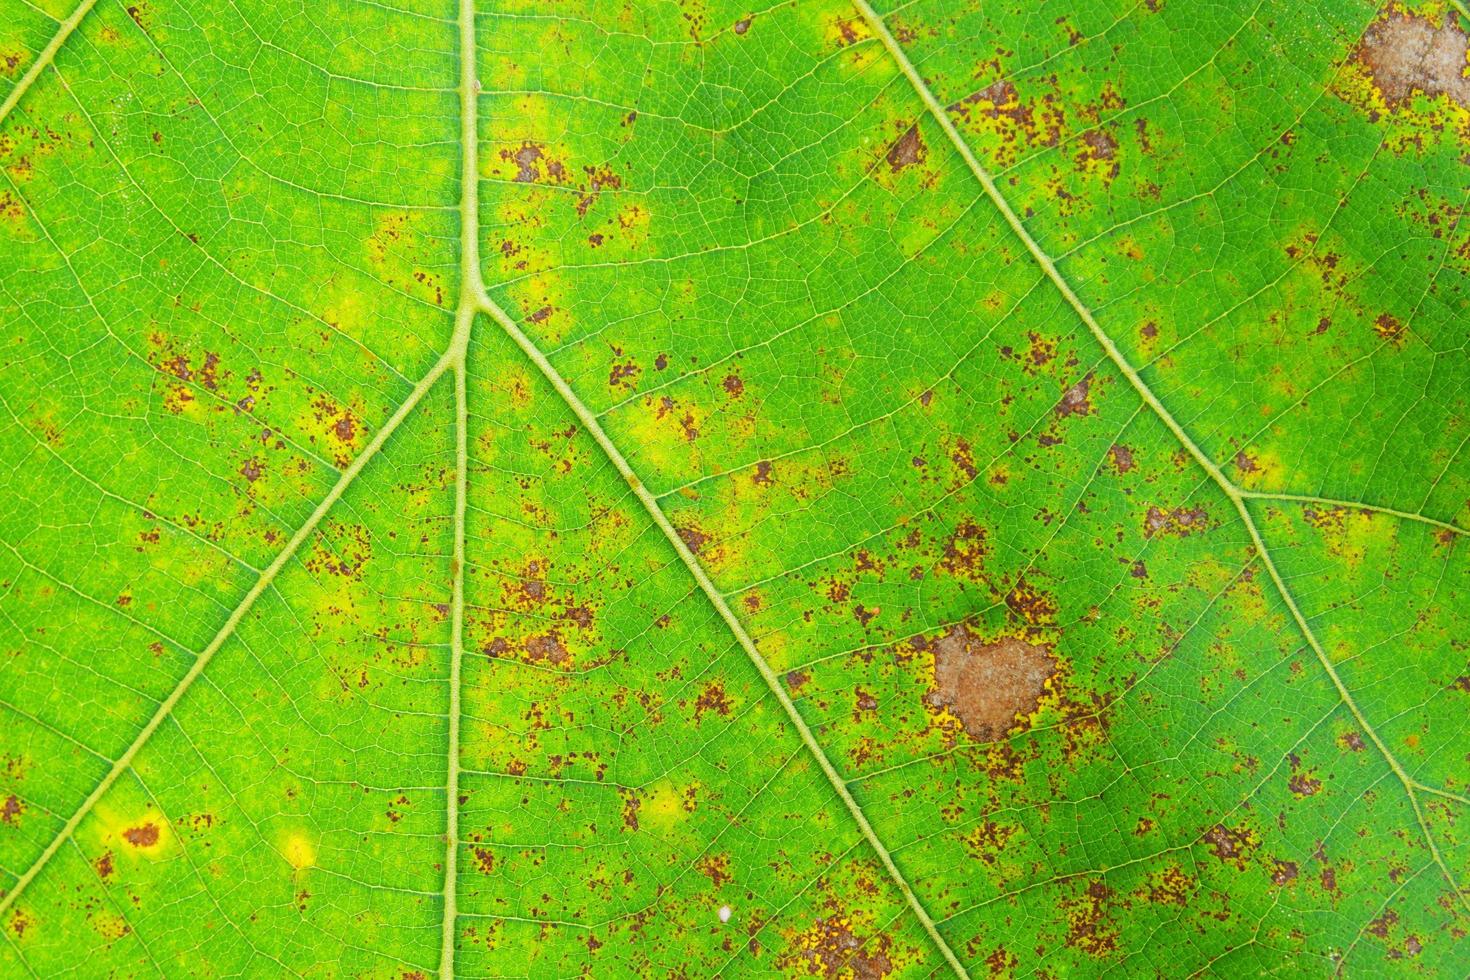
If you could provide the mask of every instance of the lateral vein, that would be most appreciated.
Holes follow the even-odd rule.
[[[481,296],[482,309],[497,322],[550,383],[607,456],[674,549],[692,577],[728,627],[785,712],[813,757],[927,934],[957,976],[968,980],[968,973],[909,884],[848,787],[781,684],[777,676],[727,602],[673,526],[658,501],[638,477],[592,413],[535,344],[499,305],[487,296]]]
[[[1441,855],[1415,791],[1419,784],[1409,775],[1367,719],[1306,620],[1274,562],[1245,500],[1256,496],[1236,486],[1180,425],[1106,332],[1027,229],[953,123],[948,114],[868,0],[851,0],[852,4],[877,35],[926,108],[1011,229],[1131,386],[1234,506],[1285,606],[1342,700],[1402,784],[1430,852],[1453,892],[1469,910],[1470,898],[1462,889]]]
[[[57,32],[37,56],[32,64],[0,105],[0,125],[29,90],[35,81],[53,61],[57,53],[82,22],[95,4],[97,0],[82,0],[69,16],[61,22]]]
[[[232,635],[259,598],[268,588],[314,530],[434,384],[452,364],[452,357],[445,353],[431,368],[358,456],[352,462],[272,562],[265,568],[210,642],[198,655],[188,671],[158,707],[142,729],[29,868],[19,877],[10,891],[0,898],[0,916],[6,912],[72,835],[83,820],[126,770],[209,664],[217,652]]]

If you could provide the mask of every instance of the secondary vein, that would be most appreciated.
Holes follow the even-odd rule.
[[[69,16],[59,24],[58,31],[41,51],[29,68],[0,105],[0,125],[29,90],[35,81],[53,61],[55,56],[67,40],[80,25],[95,4],[97,0],[82,0]]]
[[[326,515],[454,361],[447,353],[437,361],[348,467],[271,563],[267,566],[209,643],[199,654],[189,669],[159,706],[138,734],[33,863],[0,900],[0,916],[8,910],[72,835],[82,821],[127,769],[206,668],[218,651],[231,636],[262,594],[266,591]]]
[[[851,0],[852,4],[883,43],[892,58],[1001,216],[1135,391],[1224,494],[1239,515],[1281,599],[1344,703],[1402,784],[1431,854],[1454,893],[1470,910],[1470,898],[1461,889],[1441,854],[1417,798],[1417,782],[1409,775],[1364,715],[1304,616],[1274,562],[1245,500],[1252,495],[1232,483],[1218,466],[1186,432],[1112,340],[1021,221],[934,94],[868,0]]]

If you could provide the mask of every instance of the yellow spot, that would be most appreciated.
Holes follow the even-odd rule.
[[[649,825],[663,829],[671,828],[684,818],[693,808],[696,786],[681,788],[666,780],[654,785],[644,799],[639,812],[640,820]]]
[[[317,850],[315,843],[304,831],[294,831],[285,836],[281,852],[296,872],[316,866]]]

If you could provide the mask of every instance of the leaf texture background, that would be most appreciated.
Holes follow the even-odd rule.
[[[750,8],[720,2],[0,0],[0,966],[4,976],[669,976],[1464,975],[1470,962],[1467,352],[1469,98],[1464,11],[1441,3],[1025,3],[811,0]]]

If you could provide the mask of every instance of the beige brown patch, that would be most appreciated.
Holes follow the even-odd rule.
[[[996,740],[1016,726],[1018,717],[1034,712],[1046,690],[1046,683],[1057,671],[1057,662],[1048,645],[1037,645],[1015,637],[1002,637],[992,642],[984,642],[961,623],[934,642],[934,690],[927,696],[932,705],[949,709],[960,721],[968,734],[980,742]]]
[[[1451,15],[1445,17],[1444,25],[1437,28],[1427,19],[1403,12],[1395,12],[1369,26],[1358,49],[1357,57],[1368,71],[1387,104],[1395,107],[1417,90],[1430,97],[1446,95],[1463,106],[1470,107],[1470,78],[1465,78],[1467,47],[1470,41]]]

